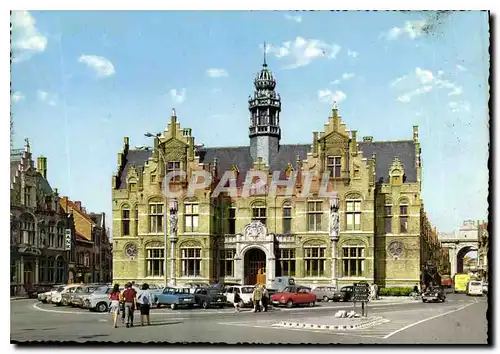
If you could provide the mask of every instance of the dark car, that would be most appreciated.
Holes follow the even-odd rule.
[[[436,287],[430,287],[426,289],[422,296],[422,302],[445,302],[446,298],[446,296],[444,292],[444,288],[442,287],[434,286]]]
[[[340,291],[335,291],[333,295],[333,301],[339,302],[337,301],[347,302],[352,301],[353,295],[353,287],[352,285],[348,285],[341,288]]]
[[[207,309],[210,307],[216,307],[223,308],[227,303],[227,298],[219,290],[213,289],[198,288],[194,291],[195,303],[205,309]]]

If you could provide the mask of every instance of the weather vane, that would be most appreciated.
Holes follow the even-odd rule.
[[[266,67],[267,67],[266,58],[266,43],[264,40],[264,62],[263,66]]]

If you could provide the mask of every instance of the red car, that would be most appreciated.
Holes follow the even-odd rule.
[[[303,286],[287,286],[283,291],[272,294],[271,299],[274,306],[284,305],[288,308],[291,308],[296,305],[302,305],[306,304],[312,307],[315,305],[316,299],[316,295],[312,293],[310,288]]]

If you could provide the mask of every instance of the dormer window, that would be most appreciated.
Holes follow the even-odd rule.
[[[339,156],[328,156],[327,163],[327,169],[329,172],[331,178],[339,178],[341,175],[341,157]]]

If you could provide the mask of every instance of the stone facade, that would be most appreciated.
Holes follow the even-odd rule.
[[[313,132],[312,144],[278,145],[274,150],[268,142],[280,139],[279,120],[280,97],[274,93],[275,79],[265,65],[255,80],[256,93],[250,100],[250,146],[229,148],[209,148],[196,145],[190,128],[182,129],[174,110],[166,130],[154,137],[154,148],[130,149],[128,136],[124,140],[123,150],[118,154],[118,171],[112,178],[113,218],[113,280],[122,283],[126,281],[164,283],[183,283],[189,281],[237,281],[243,283],[255,283],[257,272],[265,272],[268,285],[277,276],[292,276],[301,284],[349,284],[363,280],[383,286],[412,286],[420,280],[422,239],[421,228],[423,205],[421,198],[421,150],[416,125],[411,140],[375,142],[370,136],[358,141],[355,130],[348,130],[335,106],[322,132]],[[336,191],[339,201],[340,237],[331,236],[330,223],[331,199],[321,196],[322,181],[326,181],[328,192]],[[180,192],[175,203],[164,197],[164,175],[171,170],[183,170],[188,176],[169,182],[168,190]],[[192,197],[186,197],[189,187],[200,181],[190,178],[203,171],[210,173],[213,182],[202,189],[197,189]],[[214,198],[212,193],[227,171],[232,171],[231,180],[223,180],[222,185],[235,185],[237,192],[233,194],[225,192]],[[269,180],[275,172],[283,183],[295,179],[291,193],[286,193],[286,186],[278,186],[274,194]],[[248,171],[259,176],[250,191],[244,189]],[[173,216],[178,220],[175,232],[163,228]]]

